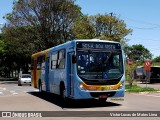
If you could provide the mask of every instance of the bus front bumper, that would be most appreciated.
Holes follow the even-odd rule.
[[[87,99],[98,98],[102,97],[107,98],[113,98],[120,97],[124,97],[125,90],[124,89],[111,91],[85,91],[78,89],[77,89],[73,92],[75,92],[74,97],[74,99]]]

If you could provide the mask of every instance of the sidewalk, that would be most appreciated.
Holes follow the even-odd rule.
[[[4,78],[0,77],[0,84],[17,84],[18,83],[18,79],[14,78]]]
[[[18,79],[16,78],[8,78],[0,77],[0,81],[18,81]]]

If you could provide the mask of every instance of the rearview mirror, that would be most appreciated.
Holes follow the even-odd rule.
[[[73,64],[77,62],[77,60],[76,55],[72,55],[72,62]]]

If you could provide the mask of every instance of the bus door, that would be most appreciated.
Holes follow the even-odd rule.
[[[48,88],[50,88],[49,83],[49,57],[47,57],[45,61],[45,81],[46,87],[46,91],[47,91],[51,90]]]
[[[69,54],[68,52],[68,67],[67,72],[68,70],[67,79],[68,79],[67,82],[67,96],[70,97],[74,97],[74,77],[73,79],[74,75],[73,77],[74,71],[73,67],[74,68],[73,66],[75,65],[72,63],[72,57],[74,54],[74,52],[70,52]]]

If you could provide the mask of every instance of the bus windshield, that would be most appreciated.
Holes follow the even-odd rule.
[[[121,50],[109,51],[93,51],[87,50],[89,51],[77,51],[77,72],[79,76],[80,77],[89,80],[95,80],[100,79],[107,80],[116,79],[120,78],[123,74],[123,61],[122,54]]]

